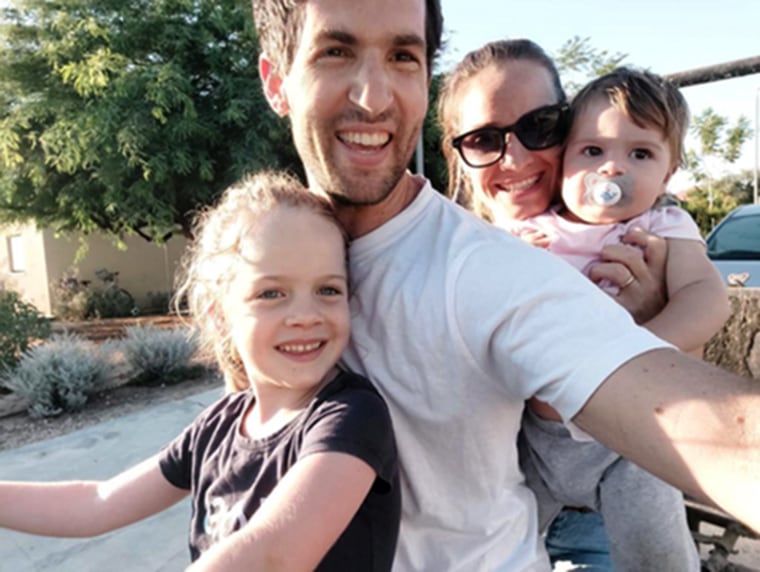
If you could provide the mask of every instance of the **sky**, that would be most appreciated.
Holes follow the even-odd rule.
[[[538,43],[551,55],[573,36],[588,37],[591,47],[613,53],[628,54],[625,62],[664,75],[760,55],[760,0],[640,0],[634,1],[606,0],[442,0],[445,36],[449,46],[440,61],[440,71],[446,71],[466,53],[489,41],[506,38],[528,38]],[[694,116],[709,107],[734,121],[743,113],[754,131],[756,126],[756,100],[760,86],[760,73],[682,89]],[[744,144],[742,156],[729,170],[755,169],[755,140],[754,136]],[[686,147],[697,148],[696,142],[689,140]]]

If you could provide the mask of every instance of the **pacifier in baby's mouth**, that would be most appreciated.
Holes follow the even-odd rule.
[[[622,175],[611,178],[607,178],[594,173],[589,173],[584,177],[585,191],[583,196],[584,202],[598,206],[607,207],[616,205],[631,194],[633,190],[633,178],[628,175]]]

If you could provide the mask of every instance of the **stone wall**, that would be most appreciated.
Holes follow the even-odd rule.
[[[705,348],[704,359],[721,367],[744,376],[753,377],[760,380],[760,288],[729,288],[729,292],[732,309],[732,316],[721,331],[709,341]]]

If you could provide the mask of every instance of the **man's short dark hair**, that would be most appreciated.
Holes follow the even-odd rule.
[[[280,73],[287,73],[293,62],[303,26],[304,10],[307,0],[252,0],[253,14],[261,48],[268,56]],[[428,76],[432,75],[433,65],[442,41],[443,19],[440,0],[426,0],[426,22],[425,27],[426,57]]]

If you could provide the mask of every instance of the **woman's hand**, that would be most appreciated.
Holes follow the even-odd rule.
[[[633,317],[637,324],[644,324],[660,313],[667,303],[666,275],[665,270],[667,258],[667,240],[637,228],[629,230],[622,239],[623,245],[607,245],[602,251],[601,256],[604,261],[592,267],[588,276],[595,282],[605,279],[618,286],[619,292],[615,298]]]

